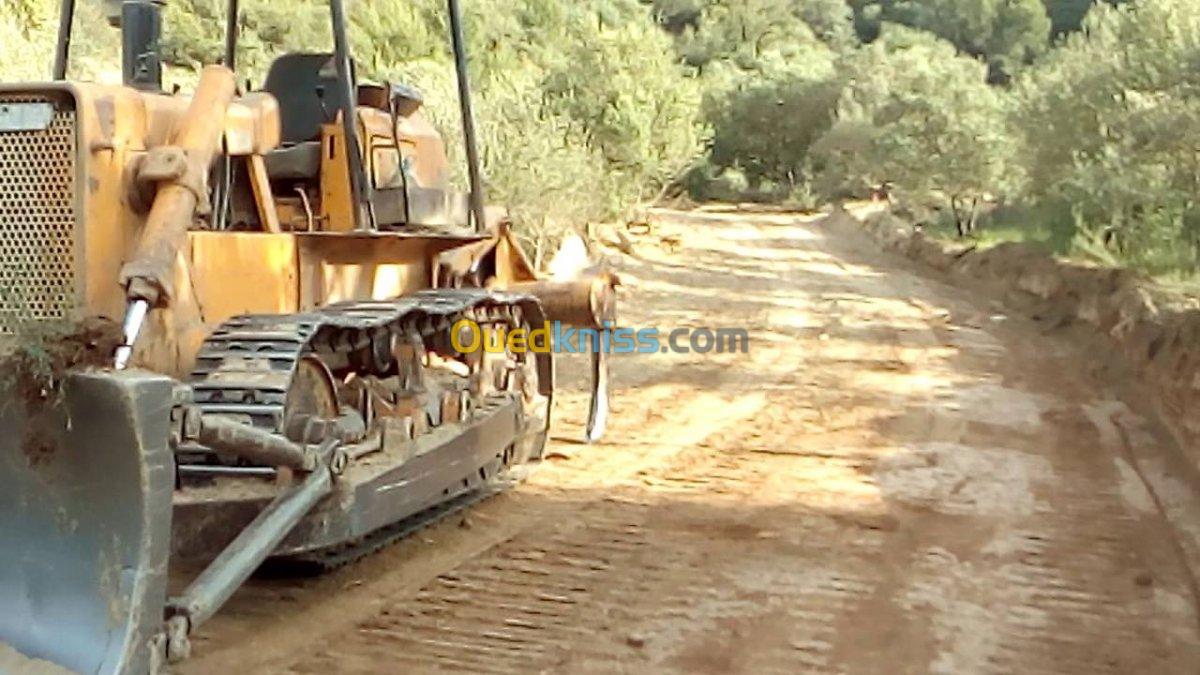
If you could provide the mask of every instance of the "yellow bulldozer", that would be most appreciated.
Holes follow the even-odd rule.
[[[107,0],[121,29],[123,85],[107,86],[68,79],[74,0],[63,0],[53,81],[0,85],[0,383],[0,671],[20,659],[86,674],[162,672],[190,654],[190,638],[266,560],[278,558],[321,569],[342,565],[510,485],[543,457],[554,389],[552,353],[519,349],[503,336],[553,320],[599,329],[614,319],[614,278],[597,270],[566,279],[541,280],[519,247],[502,213],[485,205],[475,138],[463,31],[457,0],[447,0],[470,190],[454,191],[442,138],[423,113],[423,97],[408,85],[359,81],[349,49],[343,0],[329,0],[333,53],[287,53],[275,59],[260,91],[241,91],[237,83],[239,1],[229,0],[224,60],[204,68],[190,96],[162,92],[162,0]],[[607,369],[603,349],[594,349],[589,440],[600,437],[607,417]],[[47,334],[72,345],[46,376],[29,377],[27,341]],[[492,348],[464,351],[458,331],[476,330]],[[201,572],[178,583],[186,562]]]

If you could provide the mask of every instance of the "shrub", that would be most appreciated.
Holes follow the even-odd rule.
[[[887,25],[882,38],[847,59],[843,65],[847,83],[839,100],[833,128],[814,145],[814,160],[822,169],[820,187],[829,197],[862,196],[867,188],[891,183],[900,194],[921,202],[932,196],[944,199],[964,233],[972,229],[980,202],[1012,180],[1004,97],[987,83],[986,65],[957,53],[951,44],[901,26]]]

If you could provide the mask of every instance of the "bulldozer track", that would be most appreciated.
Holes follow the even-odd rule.
[[[456,496],[417,514],[375,531],[358,541],[341,546],[285,558],[280,561],[285,566],[299,565],[300,569],[314,573],[326,573],[356,562],[380,551],[412,535],[445,519],[462,512],[504,491],[516,481],[506,481],[490,484]]]
[[[542,319],[541,307],[533,296],[493,292],[481,289],[435,289],[389,301],[339,303],[305,314],[239,316],[225,323],[208,338],[199,355],[192,375],[193,403],[204,414],[231,416],[281,435],[288,435],[287,415],[290,390],[306,386],[298,374],[303,360],[315,356],[329,368],[334,379],[339,382],[362,376],[389,377],[399,371],[394,345],[419,343],[421,358],[428,353],[457,356],[450,339],[451,326],[464,317],[484,326],[512,328]],[[278,558],[278,567],[309,573],[329,571],[366,557],[421,529],[504,490],[525,474],[520,465],[541,456],[516,452],[506,456],[501,472],[482,481],[473,469],[456,489],[448,488],[443,501],[365,535],[333,546]],[[228,472],[271,471],[271,467],[226,466],[225,462],[237,461],[198,445],[184,445],[176,452],[182,467],[209,468]],[[549,410],[541,411],[530,389],[526,389],[522,427],[513,443],[525,443],[546,431]],[[468,384],[469,377],[454,386],[469,386],[472,414],[490,411],[500,398]],[[548,402],[549,395],[551,368],[539,368],[539,393]],[[482,360],[475,360],[471,377],[489,379],[496,373]],[[526,380],[502,376],[486,387],[525,386]],[[430,430],[442,423],[440,403],[435,401],[436,411],[426,413]],[[368,436],[382,434],[364,413]],[[507,360],[505,368],[518,367]]]
[[[532,296],[494,292],[482,289],[433,289],[390,301],[348,302],[335,304],[308,313],[288,315],[249,315],[232,318],[211,334],[203,345],[190,378],[195,403],[204,413],[242,415],[259,427],[282,431],[285,401],[300,358],[314,352],[324,360],[344,359],[351,370],[385,372],[388,355],[375,348],[414,333],[424,341],[445,333],[457,319],[479,311],[483,320],[497,320],[501,313],[518,308],[526,321],[536,322],[543,315],[539,303]]]

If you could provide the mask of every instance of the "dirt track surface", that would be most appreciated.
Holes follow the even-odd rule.
[[[554,453],[569,456],[551,460],[525,485],[370,558],[319,580],[254,580],[202,634],[183,673],[606,672],[1195,673],[1200,667],[1200,631],[1194,561],[1200,560],[1200,510],[1174,459],[1170,438],[1140,407],[1137,386],[1123,384],[1088,341],[1055,333],[879,252],[857,237],[828,232],[816,218],[715,213],[657,214],[657,228],[620,264],[631,287],[622,312],[630,326],[748,327],[753,337],[749,355],[642,355],[616,359],[615,421],[603,445],[577,446],[585,404],[582,363],[564,363]]]

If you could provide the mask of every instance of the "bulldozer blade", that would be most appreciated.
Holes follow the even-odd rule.
[[[66,377],[61,395],[47,400],[23,401],[12,392],[5,394],[0,417],[0,653],[53,663],[67,670],[87,674],[144,674],[158,668],[166,593],[174,469],[169,440],[173,382],[162,376],[132,372],[82,372]]]

